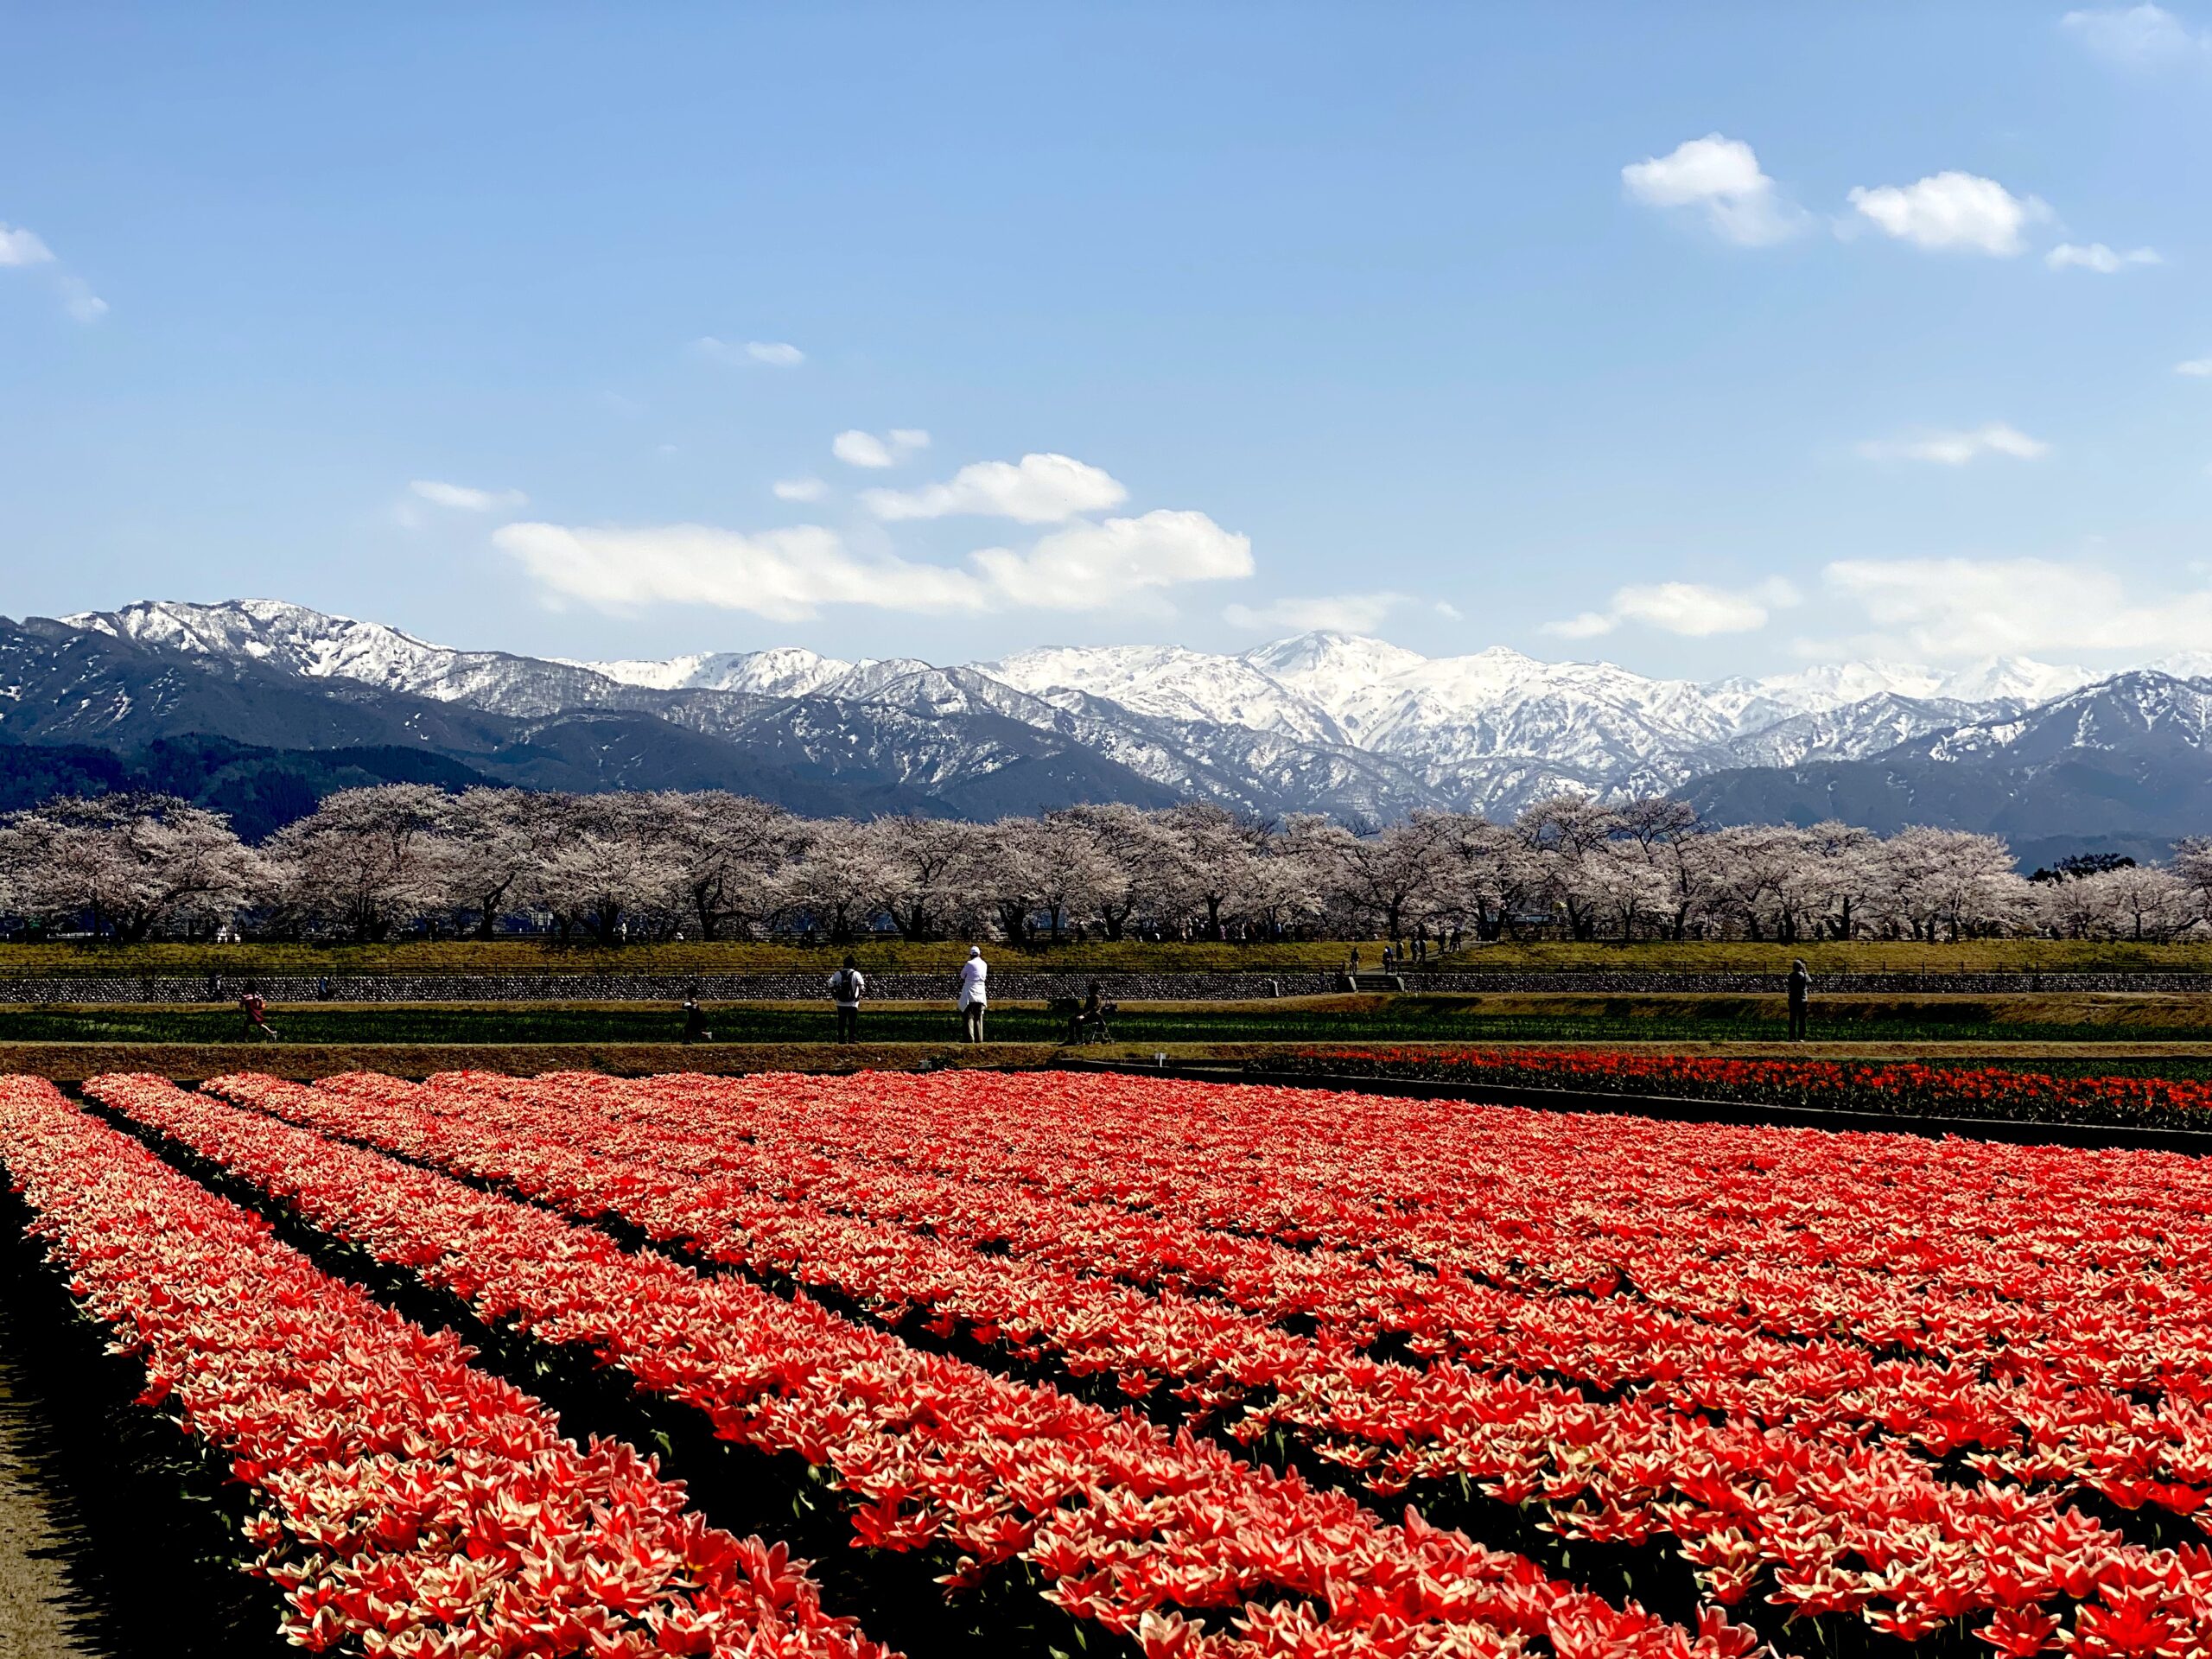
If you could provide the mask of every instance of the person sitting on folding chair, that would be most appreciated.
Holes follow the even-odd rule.
[[[1084,1001],[1071,1015],[1066,1040],[1071,1044],[1083,1040],[1086,1033],[1095,1033],[1096,1040],[1111,1041],[1109,1018],[1116,1006],[1103,1000],[1099,982],[1089,981]]]

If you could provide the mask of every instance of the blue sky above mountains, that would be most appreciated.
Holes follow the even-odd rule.
[[[1165,640],[1220,651],[1318,625],[1376,632],[1434,655],[1498,644],[1702,677],[1868,654],[1954,661],[2004,652],[2116,666],[2212,639],[2212,232],[2201,192],[2212,114],[2212,10],[1867,7],[876,7],[18,9],[3,25],[15,76],[0,112],[0,499],[10,613],[72,611],[148,596],[279,595],[467,644],[598,658],[798,643],[837,654],[986,658],[1037,644]]]

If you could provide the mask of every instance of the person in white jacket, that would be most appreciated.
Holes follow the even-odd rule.
[[[978,946],[970,946],[967,962],[961,968],[957,1005],[963,1015],[965,1041],[980,1044],[983,1039],[983,1018],[988,998],[987,985],[988,969]]]

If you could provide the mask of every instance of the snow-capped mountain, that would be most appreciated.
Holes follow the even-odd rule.
[[[662,660],[620,660],[571,664],[620,683],[651,689],[733,690],[776,697],[810,695],[858,666],[794,646],[747,652],[696,653]]]
[[[797,648],[579,663],[436,645],[395,629],[270,600],[145,603],[35,626],[129,644],[156,662],[202,664],[302,686],[420,699],[516,723],[520,741],[565,721],[562,766],[594,766],[613,732],[690,734],[630,752],[679,757],[683,777],[711,774],[721,753],[772,756],[822,788],[906,791],[958,807],[1094,790],[1150,799],[1195,797],[1266,814],[1317,810],[1349,818],[1388,819],[1427,805],[1505,812],[1560,788],[1607,794],[1668,791],[1713,774],[1858,761],[1895,753],[1942,766],[2005,747],[2010,730],[2052,732],[2056,713],[2087,697],[2079,743],[2187,724],[2183,705],[2212,690],[2152,672],[2118,702],[2146,714],[2122,718],[2100,694],[2131,680],[2018,658],[1944,670],[1882,662],[1822,664],[1785,675],[1699,683],[1647,677],[1608,663],[1548,663],[1503,647],[1437,659],[1357,634],[1313,632],[1230,656],[1167,646],[1035,649],[976,665],[839,659]],[[102,695],[143,725],[145,694],[128,673]],[[102,730],[95,703],[55,730],[81,739]],[[2202,672],[2212,659],[2172,658],[2169,668]],[[654,762],[632,758],[625,777],[650,777]],[[418,711],[398,729],[429,731]]]
[[[1084,649],[1039,649],[977,665],[984,672],[1026,691],[1046,696],[1062,690],[1082,691],[1159,718],[1232,725],[1313,741],[1344,743],[1351,741],[1325,703],[1249,658],[1224,657],[1172,646],[1130,646]]]

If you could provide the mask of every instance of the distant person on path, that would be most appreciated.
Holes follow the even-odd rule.
[[[237,1000],[244,1022],[244,1036],[250,1040],[258,1037],[272,1041],[276,1040],[276,1034],[266,1021],[266,1003],[256,986],[250,984]]]
[[[957,1004],[963,1016],[964,1040],[976,1045],[983,1041],[984,1013],[988,999],[988,966],[978,946],[970,946],[968,959],[961,969]]]
[[[835,1004],[836,1041],[841,1044],[856,1041],[860,1004],[866,988],[865,978],[857,969],[855,958],[849,954],[844,957],[841,969],[830,977],[829,988]]]
[[[685,1018],[682,1042],[686,1045],[713,1039],[712,1032],[705,1027],[703,1012],[695,995],[687,998],[682,1005]]]
[[[1806,1040],[1808,1023],[1808,1008],[1811,976],[1805,963],[1800,958],[1794,962],[1786,980],[1789,1035],[1789,1040],[1796,1042]]]

